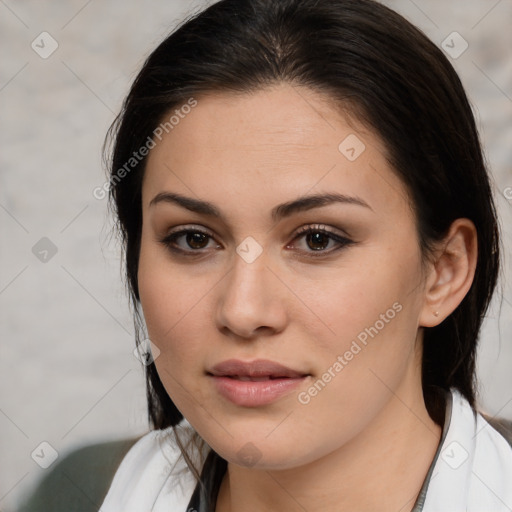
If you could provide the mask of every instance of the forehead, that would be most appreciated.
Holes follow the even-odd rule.
[[[393,193],[404,200],[406,194],[402,184],[387,162],[385,148],[380,139],[353,116],[349,117],[328,98],[312,90],[287,84],[282,84],[255,92],[242,94],[216,93],[196,98],[197,104],[181,116],[150,152],[147,163],[143,189],[143,199],[146,204],[163,189],[179,190],[222,203],[228,194],[256,207],[262,207],[261,195],[267,198],[274,195],[294,197],[305,194],[315,188],[324,190],[331,189],[359,196],[363,193],[377,203],[389,203]]]
[[[354,118],[348,119],[346,113],[341,113],[330,98],[310,89],[284,83],[251,92],[241,93],[211,93],[199,97],[195,107],[191,108],[189,113],[180,117],[170,131],[175,137],[165,137],[172,144],[179,145],[185,138],[188,146],[193,147],[201,153],[206,147],[209,151],[222,150],[228,147],[245,151],[259,151],[263,145],[271,153],[272,147],[282,151],[289,148],[292,152],[296,149],[337,148],[340,136],[348,129],[354,132],[363,130],[362,124]],[[340,122],[346,125],[350,122],[351,126],[341,126]]]

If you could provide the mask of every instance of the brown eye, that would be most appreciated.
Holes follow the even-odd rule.
[[[165,247],[174,252],[178,253],[194,255],[194,253],[200,254],[206,249],[208,248],[208,243],[213,240],[212,235],[196,228],[194,229],[183,229],[170,233],[160,241]],[[215,247],[220,247],[217,243]]]
[[[329,255],[336,251],[344,248],[354,243],[352,240],[326,229],[322,226],[306,226],[299,231],[294,238],[294,242],[304,238],[306,249],[299,249],[300,252],[306,253],[306,255],[314,257],[320,257]],[[331,248],[328,246],[332,242]],[[291,245],[295,248],[295,243]]]
[[[331,240],[331,238],[326,234],[322,232],[313,232],[307,234],[305,239],[308,246],[309,247],[314,250],[321,250],[326,248]]]
[[[191,248],[196,249],[200,249],[204,248],[207,244],[209,236],[199,232],[189,232],[184,235],[186,242]]]

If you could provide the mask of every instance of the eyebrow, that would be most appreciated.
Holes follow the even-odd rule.
[[[274,222],[290,216],[295,213],[305,211],[338,203],[361,206],[373,210],[368,203],[358,197],[335,193],[327,193],[325,194],[319,194],[303,196],[291,201],[283,203],[273,208],[271,212],[271,217]],[[220,210],[212,203],[170,192],[160,192],[149,203],[150,208],[160,203],[167,203],[176,204],[192,212],[225,220]]]

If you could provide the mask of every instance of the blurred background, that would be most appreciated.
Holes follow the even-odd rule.
[[[82,0],[56,1],[0,0],[0,37],[4,50],[0,70],[1,145],[0,162],[0,294],[1,342],[0,443],[2,466],[0,474],[0,511],[14,510],[21,497],[26,496],[49,469],[42,467],[53,459],[90,443],[140,435],[148,431],[142,364],[134,356],[133,326],[120,270],[120,249],[112,232],[105,199],[96,199],[92,192],[106,181],[100,153],[104,136],[145,57],[183,18],[208,5],[203,1],[160,0],[132,2],[117,0]],[[461,76],[475,111],[489,163],[504,236],[503,296],[497,296],[485,324],[479,355],[480,407],[490,414],[512,419],[512,299],[510,250],[512,246],[512,0],[428,0],[391,0],[384,2],[421,28],[447,55]]]

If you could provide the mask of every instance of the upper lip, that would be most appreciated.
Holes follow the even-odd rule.
[[[274,377],[282,377],[295,378],[302,377],[309,374],[295,370],[273,361],[262,359],[246,362],[235,359],[228,359],[214,366],[207,372],[215,376],[234,376],[263,377],[267,376]]]

